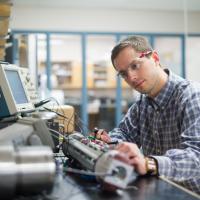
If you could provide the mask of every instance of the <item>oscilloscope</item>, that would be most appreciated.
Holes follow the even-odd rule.
[[[8,64],[4,63],[0,63],[0,118],[6,117],[14,115],[18,113],[21,113],[31,111],[35,109],[33,104],[31,103],[25,87],[23,83],[19,68],[13,65]]]

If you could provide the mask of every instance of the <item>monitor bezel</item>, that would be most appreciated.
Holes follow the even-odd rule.
[[[0,70],[1,71],[0,74],[1,84],[0,84],[2,88],[6,102],[9,103],[8,110],[9,108],[10,115],[17,114],[15,113],[29,112],[34,110],[35,109],[33,104],[30,101],[30,97],[29,99],[28,93],[24,84],[20,70],[20,67],[14,66],[16,65],[4,64],[0,64],[1,65]],[[17,103],[12,93],[12,88],[11,90],[10,84],[7,78],[6,71],[6,70],[15,71],[17,72],[20,78],[24,92],[28,102],[26,103]]]

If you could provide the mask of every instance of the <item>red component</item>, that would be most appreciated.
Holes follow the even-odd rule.
[[[155,61],[155,62],[159,62],[159,57],[156,51],[151,52],[153,51],[148,51],[146,52],[142,52],[139,57],[139,58],[143,58],[143,57],[148,55],[148,54],[152,53],[152,56]]]
[[[139,57],[140,58],[142,58],[147,55],[151,53],[153,51],[149,51],[145,52],[142,52]]]

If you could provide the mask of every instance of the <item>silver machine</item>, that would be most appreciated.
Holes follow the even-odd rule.
[[[15,147],[11,145],[0,145],[0,196],[4,199],[11,199],[17,194],[26,194],[28,195],[33,194],[37,194],[43,191],[50,191],[53,185],[55,176],[55,166],[51,149],[49,147],[41,146],[43,147],[34,146],[30,147],[30,146]]]
[[[42,193],[44,191],[50,191],[54,184],[56,168],[52,149],[54,148],[54,144],[50,133],[45,123],[41,120],[27,117],[20,119],[16,122],[0,130],[0,196],[6,199],[12,199],[16,195],[29,195]]]

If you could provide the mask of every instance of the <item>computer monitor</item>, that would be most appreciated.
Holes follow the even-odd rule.
[[[0,118],[2,118],[14,115],[18,113],[33,111],[35,106],[31,103],[29,98],[25,87],[22,80],[19,67],[12,65],[8,64],[0,63]]]

